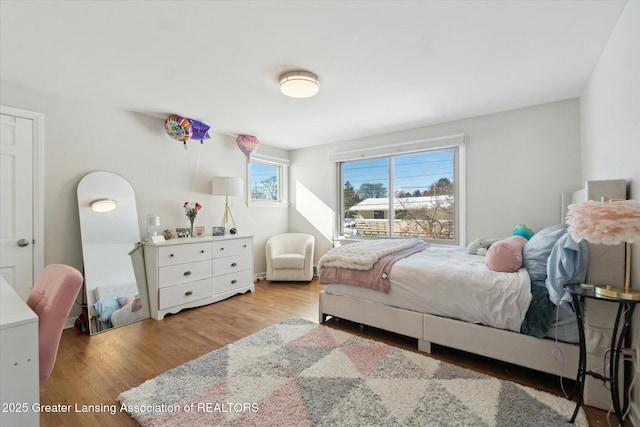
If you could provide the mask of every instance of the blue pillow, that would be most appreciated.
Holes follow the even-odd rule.
[[[100,300],[95,303],[93,307],[98,314],[100,321],[109,321],[113,312],[114,312],[122,307],[117,299],[112,299],[110,300]]]
[[[526,244],[523,251],[523,265],[527,270],[532,281],[535,280],[545,280],[547,276],[547,260],[554,246],[560,237],[567,233],[567,229],[560,225],[548,227],[533,235]]]

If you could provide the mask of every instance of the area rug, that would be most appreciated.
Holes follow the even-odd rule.
[[[419,353],[415,353],[301,319],[289,319],[171,370],[119,395],[120,409],[127,412],[144,426],[463,426],[566,426],[575,406],[574,402],[544,392],[445,363]],[[588,426],[586,416],[581,409],[575,425]]]

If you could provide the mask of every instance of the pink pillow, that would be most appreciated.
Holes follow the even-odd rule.
[[[139,298],[140,297],[133,296],[129,297],[125,300],[124,305],[127,305],[133,303],[131,308],[133,313],[141,308],[141,302]]]
[[[524,247],[527,242],[527,239],[521,236],[512,236],[490,246],[485,258],[485,263],[490,270],[500,272],[514,272],[521,268],[523,264],[523,251]]]

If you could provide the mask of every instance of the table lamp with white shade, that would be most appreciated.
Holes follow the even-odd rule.
[[[229,201],[229,197],[242,197],[244,193],[243,188],[243,182],[242,178],[232,177],[214,177],[212,180],[212,195],[222,195],[226,197],[225,205],[225,209],[221,225],[225,227],[225,231],[229,229],[226,227],[230,218],[233,225],[233,230],[238,230],[230,208]],[[229,230],[230,231],[233,235],[233,231]]]

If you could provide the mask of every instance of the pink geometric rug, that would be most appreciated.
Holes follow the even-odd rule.
[[[425,355],[404,350],[300,319],[289,319],[169,371],[119,395],[122,408],[144,426],[426,426],[566,426],[576,403],[553,395],[442,362]],[[581,409],[575,425],[589,426],[585,415]]]

